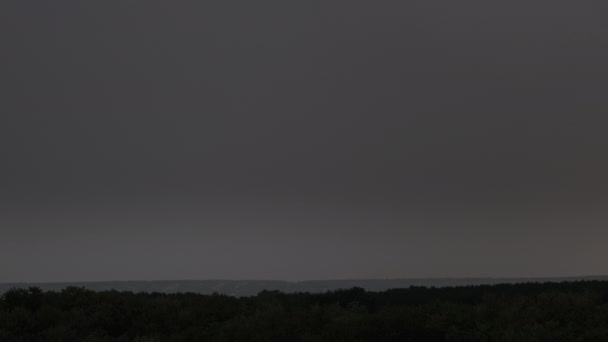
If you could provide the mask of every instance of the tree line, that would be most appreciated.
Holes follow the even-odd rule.
[[[332,291],[318,294],[263,291],[256,296],[239,298],[220,294],[206,295],[191,293],[162,294],[109,291],[97,292],[71,286],[59,292],[45,292],[38,288],[12,289],[0,297],[0,342],[166,342],[215,341],[415,341],[486,342],[569,341],[608,341],[608,282],[596,281],[514,284],[438,288],[414,287],[376,292],[370,292],[360,288]]]

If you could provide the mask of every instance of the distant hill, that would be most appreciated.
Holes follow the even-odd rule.
[[[168,280],[158,281],[118,281],[96,282],[67,282],[45,283],[0,283],[0,295],[12,288],[38,287],[47,291],[59,291],[67,287],[82,287],[96,291],[115,290],[119,291],[173,293],[186,292],[205,294],[217,293],[235,296],[253,296],[264,290],[276,290],[288,293],[299,292],[317,293],[355,287],[360,287],[370,291],[382,291],[394,288],[407,288],[411,286],[440,287],[447,287],[473,285],[481,285],[529,283],[560,282],[590,280],[603,280],[608,281],[608,276],[589,276],[585,277],[560,277],[538,278],[434,278],[390,279],[365,279],[300,281],[296,282],[272,280],[186,280],[172,281]]]

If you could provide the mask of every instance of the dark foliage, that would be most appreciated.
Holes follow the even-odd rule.
[[[317,294],[265,291],[254,297],[237,298],[223,295],[136,293],[111,291],[95,292],[79,288],[68,288],[60,292],[44,292],[37,288],[11,290],[0,298],[0,342],[68,341],[101,342],[264,341],[450,341],[458,342],[473,341],[608,341],[608,282],[589,281],[583,282],[430,288],[414,287],[377,292],[368,292],[359,288]]]

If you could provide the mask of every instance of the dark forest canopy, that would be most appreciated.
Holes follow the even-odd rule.
[[[435,287],[448,287],[482,285],[560,282],[591,281],[608,281],[608,276],[586,276],[584,277],[515,278],[422,278],[366,279],[319,280],[297,281],[267,280],[181,280],[125,281],[74,282],[26,283],[0,283],[0,296],[12,288],[21,288],[38,287],[45,291],[59,291],[68,287],[80,287],[99,292],[114,290],[121,292],[175,293],[224,294],[234,296],[254,296],[264,290],[276,290],[286,293],[306,292],[311,293],[323,293],[329,291],[359,287],[369,291],[379,292],[399,288],[408,288],[412,286]]]
[[[57,292],[45,292],[38,288],[12,289],[0,298],[0,341],[15,342],[46,341],[121,341],[154,342],[202,341],[523,341],[608,341],[608,282],[596,281],[577,282],[432,288],[420,287],[373,292],[358,288],[328,292],[320,294],[300,293],[287,294],[276,291],[264,291],[256,296],[240,298],[217,294],[205,295],[190,293],[167,294],[108,291],[99,292],[73,287]]]

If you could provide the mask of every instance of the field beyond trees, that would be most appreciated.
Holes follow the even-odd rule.
[[[99,292],[73,287],[56,292],[45,292],[38,288],[12,289],[0,297],[0,342],[51,342],[55,341],[94,342],[263,341],[455,341],[548,341],[608,341],[608,281],[581,281],[577,282],[454,287],[440,288],[413,287],[376,292],[355,288],[317,294],[264,291],[255,296],[238,298],[220,294],[208,295],[189,293],[166,294],[107,291]]]

